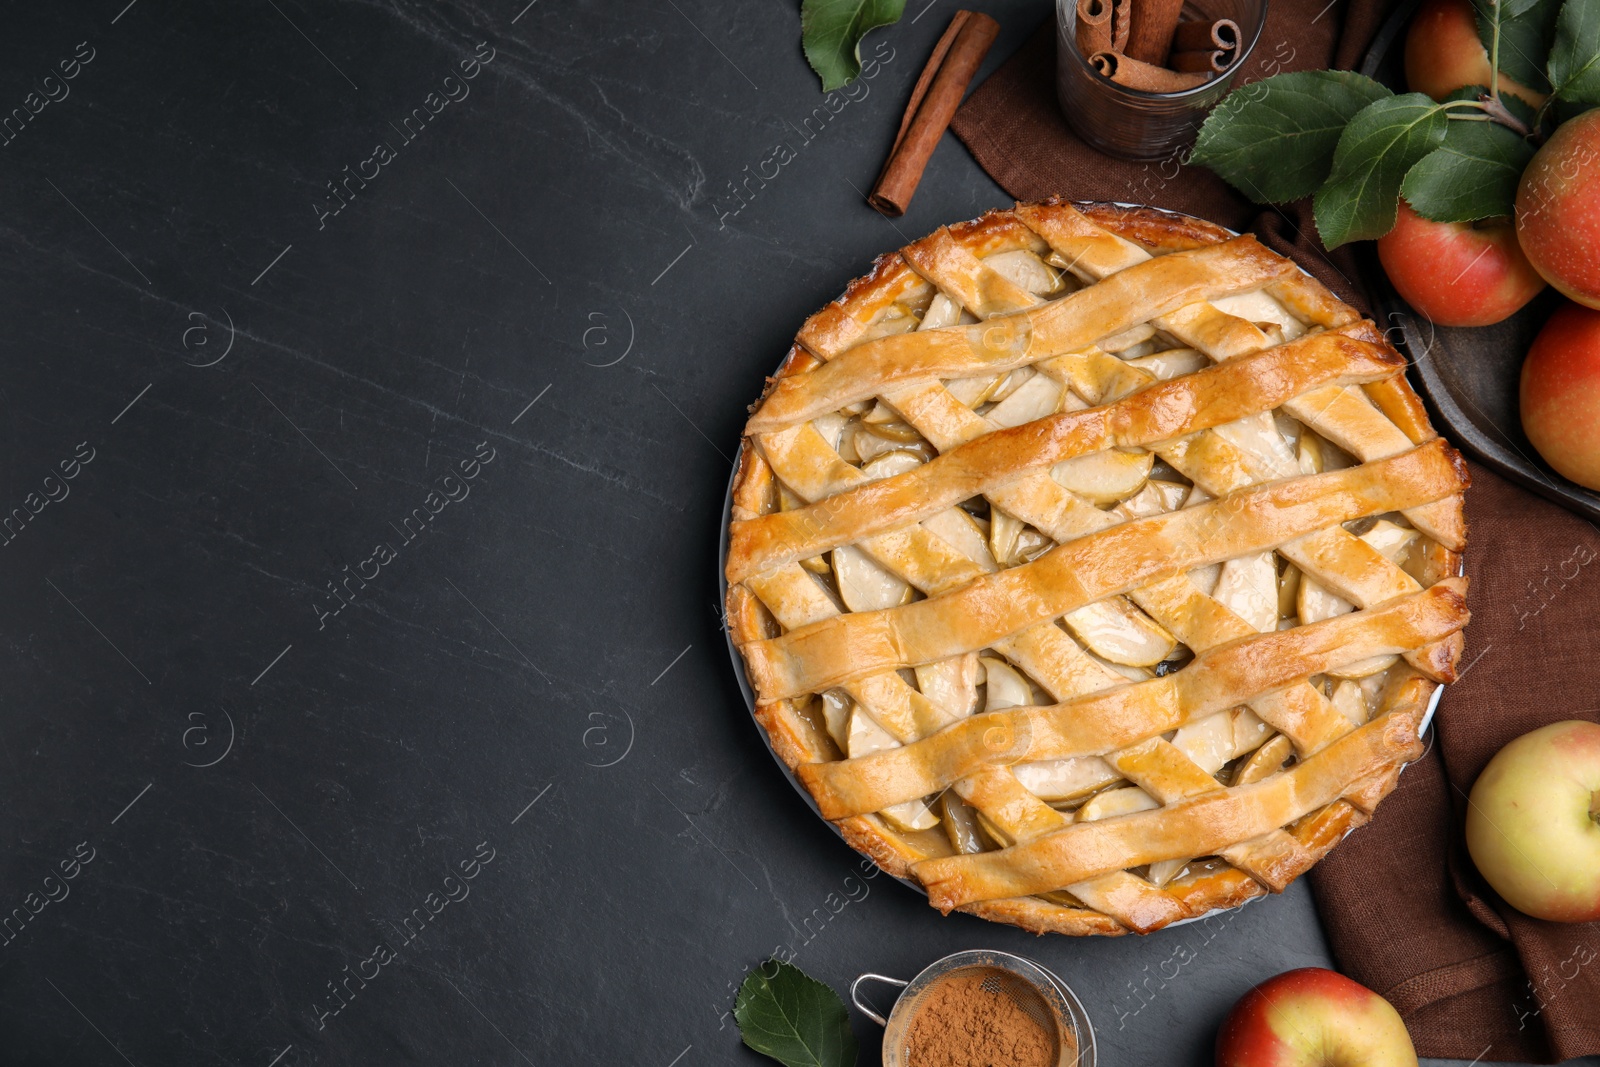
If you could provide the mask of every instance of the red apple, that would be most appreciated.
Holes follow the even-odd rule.
[[[1472,788],[1466,823],[1468,849],[1481,874],[1509,904],[1530,916],[1560,922],[1587,922],[1600,919],[1600,723],[1574,720],[1556,723],[1521,736],[1501,749],[1489,762]]]
[[[1417,1067],[1418,1061],[1410,1037],[1397,1011],[1381,996],[1341,974],[1322,968],[1305,968],[1282,973],[1255,987],[1237,1002],[1217,1035],[1216,1067]]]
[[[1522,252],[1511,223],[1503,221],[1484,223],[1440,223],[1423,218],[1401,201],[1395,227],[1377,242],[1378,257],[1396,290],[1419,313],[1438,324],[1449,326],[1481,326],[1499,322],[1518,310],[1544,288],[1545,282]]]
[[[1542,276],[1566,296],[1589,307],[1600,308],[1600,110],[1590,109],[1561,124],[1532,158],[1520,181],[1516,202],[1516,224],[1519,241],[1529,260]]]
[[[1442,101],[1451,93],[1463,87],[1476,85],[1489,87],[1491,69],[1488,54],[1478,34],[1474,13],[1470,0],[1426,0],[1412,19],[1405,45],[1404,66],[1408,88]],[[1546,98],[1508,77],[1501,72],[1499,88],[1524,100],[1537,109]]]
[[[1539,454],[1560,474],[1581,485],[1600,490],[1600,311],[1573,304],[1562,304],[1534,340],[1521,370],[1520,407],[1523,429]]]

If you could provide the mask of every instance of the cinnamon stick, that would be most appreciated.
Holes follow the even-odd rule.
[[[1112,8],[1112,41],[1111,50],[1120,53],[1125,52],[1130,35],[1132,7],[1132,0],[1111,0]]]
[[[935,47],[914,88],[890,154],[867,202],[887,217],[903,215],[918,187],[926,165],[999,31],[998,23],[987,15],[964,10],[957,13]]]
[[[1229,67],[1237,53],[1231,50],[1198,49],[1185,51],[1174,51],[1170,54],[1167,66],[1173,71],[1184,72],[1201,72],[1222,73]]]
[[[1078,0],[1076,7],[1075,40],[1080,53],[1083,57],[1110,50],[1112,46],[1112,10],[1110,0]]]
[[[1090,57],[1090,63],[1099,74],[1125,87],[1148,92],[1176,92],[1192,88],[1210,80],[1210,74],[1177,72],[1112,52],[1103,52]]]
[[[1180,21],[1175,29],[1171,46],[1173,51],[1220,50],[1237,50],[1241,33],[1235,20],[1223,18],[1210,21],[1201,19]]]
[[[1171,48],[1174,34],[1179,22],[1183,0],[1133,0],[1130,23],[1130,34],[1123,52],[1130,58],[1149,64],[1162,64]]]
[[[1188,20],[1180,22],[1174,34],[1171,53],[1167,65],[1173,70],[1189,72],[1208,71],[1219,73],[1226,71],[1237,57],[1240,33],[1237,23],[1229,19],[1217,19],[1213,21],[1199,20]]]

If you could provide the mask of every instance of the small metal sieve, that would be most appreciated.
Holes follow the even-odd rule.
[[[1080,1002],[1059,978],[1035,962],[1009,953],[985,950],[969,950],[943,957],[924,969],[908,982],[875,973],[862,974],[850,985],[851,1000],[864,1014],[885,1028],[882,1059],[884,1067],[907,1067],[915,1022],[935,987],[952,978],[982,973],[981,992],[1008,999],[1055,1038],[1056,1062],[1060,1067],[1096,1067],[1096,1050],[1092,1027]],[[870,980],[902,988],[886,1019],[861,999],[860,987]]]

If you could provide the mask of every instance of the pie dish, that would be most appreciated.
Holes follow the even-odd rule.
[[[1205,221],[1153,209],[1049,200],[942,229],[889,255],[807,322],[749,418],[735,475],[725,568],[727,623],[755,695],[755,714],[772,747],[848,841],[890,873],[922,885],[932,904],[1044,933],[1141,934],[1282,889],[1367,818],[1421,748],[1418,732],[1436,689],[1456,677],[1466,619],[1464,461],[1434,432],[1385,335],[1284,256]]]

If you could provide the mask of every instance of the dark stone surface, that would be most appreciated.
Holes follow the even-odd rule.
[[[981,945],[1029,953],[1061,973],[1089,1006],[1107,1063],[1208,1063],[1215,1026],[1236,995],[1275,971],[1328,960],[1306,889],[1144,941],[1042,940],[961,916],[940,921],[915,894],[860,867],[773,767],[739,697],[720,633],[713,558],[728,463],[747,406],[800,321],[884,249],[1006,201],[953,140],[941,146],[909,217],[891,224],[863,205],[912,78],[954,6],[913,0],[905,25],[873,37],[892,59],[807,143],[796,129],[822,100],[799,52],[795,5],[678,0],[649,4],[353,2],[101,0],[20,7],[5,22],[0,110],[14,107],[80,45],[91,58],[1,150],[1,511],[42,505],[4,545],[3,908],[42,906],[0,950],[0,1060],[7,1064],[750,1063],[726,1012],[741,973],[780,946],[837,989],[863,969],[908,974],[945,952]],[[719,218],[727,184],[784,140],[798,155],[735,216]],[[399,129],[481,41],[492,58],[439,114]],[[1045,13],[1040,3],[990,4],[1006,28],[990,67]],[[338,214],[319,219],[347,166],[370,177]],[[1132,986],[1189,952],[1193,958],[1141,999]],[[329,588],[360,569],[343,610]],[[372,177],[379,142],[394,154]]]

